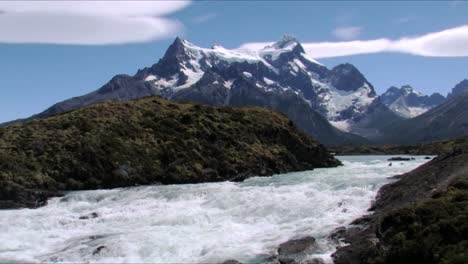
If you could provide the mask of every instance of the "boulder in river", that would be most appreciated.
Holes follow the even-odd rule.
[[[305,260],[308,255],[312,254],[318,250],[318,246],[314,237],[309,236],[302,238],[298,239],[290,240],[281,244],[278,249],[278,259],[280,263],[300,263]]]
[[[393,158],[389,158],[388,161],[410,161],[411,159],[412,158],[398,157],[391,157]]]
[[[238,261],[234,259],[229,259],[231,260],[227,260],[223,262],[221,263],[223,264],[243,264],[243,263]]]

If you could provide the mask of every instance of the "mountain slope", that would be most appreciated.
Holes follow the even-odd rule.
[[[468,92],[468,79],[464,79],[464,80],[457,84],[448,95],[449,98],[452,97],[456,96],[461,95],[464,93]]]
[[[379,142],[402,144],[429,142],[458,137],[468,135],[468,92],[461,95],[452,97],[442,104],[417,117],[411,119],[395,122],[384,128],[385,136],[379,138]]]
[[[155,97],[125,102],[105,102],[51,117],[0,127],[0,207],[39,206],[48,197],[64,190],[96,189],[159,183],[170,184],[233,180],[238,181],[254,175],[264,176],[292,171],[305,170],[321,167],[337,166],[339,162],[327,153],[324,147],[303,133],[285,116],[279,113],[256,107],[217,107],[176,103]]]
[[[396,114],[404,118],[412,118],[422,114],[442,103],[445,101],[445,97],[439,94],[440,93],[435,93],[429,96],[420,93],[416,91],[409,85],[405,85],[400,88],[395,87],[391,87],[384,93],[380,97],[382,102],[391,110]]]
[[[330,70],[311,58],[296,39],[290,36],[285,36],[277,42],[258,50],[238,49],[229,50],[219,46],[209,48],[201,48],[185,40],[178,38],[170,45],[163,58],[150,67],[139,70],[134,76],[118,75],[100,89],[84,96],[73,98],[57,104],[35,117],[42,117],[76,109],[83,106],[110,99],[119,100],[127,100],[152,95],[159,95],[165,98],[175,100],[185,100],[214,105],[255,105],[281,111],[286,114],[302,128],[327,144],[346,144],[367,142],[363,138],[344,133],[330,126],[327,121],[343,131],[374,137],[380,134],[380,123],[385,122],[392,122],[399,119],[394,113],[385,110],[385,106],[379,101],[373,87],[352,64],[341,64]]]

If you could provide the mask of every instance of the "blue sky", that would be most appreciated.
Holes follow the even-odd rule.
[[[166,20],[157,24],[141,25],[141,32],[134,32],[134,25],[111,21],[112,29],[92,35],[98,39],[74,38],[79,34],[86,34],[86,28],[82,30],[74,24],[67,29],[67,15],[55,18],[65,21],[58,38],[51,33],[49,39],[43,39],[44,31],[35,40],[33,32],[26,32],[36,21],[44,21],[43,17],[37,18],[22,10],[23,17],[4,16],[17,11],[18,7],[0,6],[0,10],[6,10],[0,17],[0,122],[29,116],[39,112],[59,101],[93,91],[103,85],[113,76],[120,73],[133,74],[139,69],[156,63],[177,34],[198,45],[207,47],[218,44],[228,48],[236,48],[246,43],[275,41],[285,33],[294,34],[302,43],[341,42],[359,40],[391,39],[397,40],[403,37],[414,37],[468,25],[468,2],[454,1],[408,2],[404,1],[376,2],[365,1],[361,2],[345,1],[338,2],[298,1],[199,1],[185,4],[171,9],[171,2],[166,2],[153,13]],[[456,39],[455,46],[443,46],[428,56],[412,47],[404,52],[381,52],[343,56],[317,58],[320,62],[330,67],[347,62],[354,64],[376,88],[377,92],[381,93],[392,85],[410,84],[423,93],[439,92],[445,95],[455,84],[468,76],[468,58],[465,50],[446,56],[445,51],[468,45],[464,38]],[[154,26],[164,27],[165,31],[152,32]],[[108,22],[98,20],[95,24],[102,23],[103,30]],[[113,15],[99,13],[95,16],[109,16]],[[25,28],[21,27],[21,21],[25,21]],[[128,32],[130,38],[122,38]],[[33,44],[38,42],[43,42],[51,44]],[[150,35],[154,37],[146,39]]]

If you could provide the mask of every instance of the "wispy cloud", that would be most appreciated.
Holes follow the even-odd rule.
[[[192,18],[191,21],[192,23],[196,24],[200,24],[205,23],[217,17],[218,15],[214,13],[209,13],[207,14],[203,14]]]
[[[164,18],[163,16],[184,8],[189,5],[191,1],[63,1],[0,1],[0,43],[36,43],[59,44],[94,45],[117,44],[143,42],[174,36],[182,30],[182,24],[176,20]]]
[[[337,42],[304,43],[302,44],[309,56],[316,58],[324,58],[365,54],[388,52],[392,52],[403,53],[421,56],[436,57],[464,57],[468,56],[468,25],[458,27],[413,37],[406,37],[394,40],[384,38],[372,40],[360,40]],[[254,49],[259,49],[267,45],[271,45],[273,42],[264,42],[262,43],[248,43],[241,46],[241,48]]]
[[[348,27],[341,27],[335,28],[332,32],[333,35],[338,38],[344,40],[349,40],[358,38],[361,34],[362,32],[362,28],[360,27],[350,26]]]

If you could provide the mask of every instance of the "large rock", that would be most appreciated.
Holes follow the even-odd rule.
[[[309,236],[299,239],[290,240],[281,244],[278,249],[278,253],[277,260],[282,264],[287,264],[300,263],[306,260],[307,256],[314,253],[318,250],[318,246],[315,238]]]

